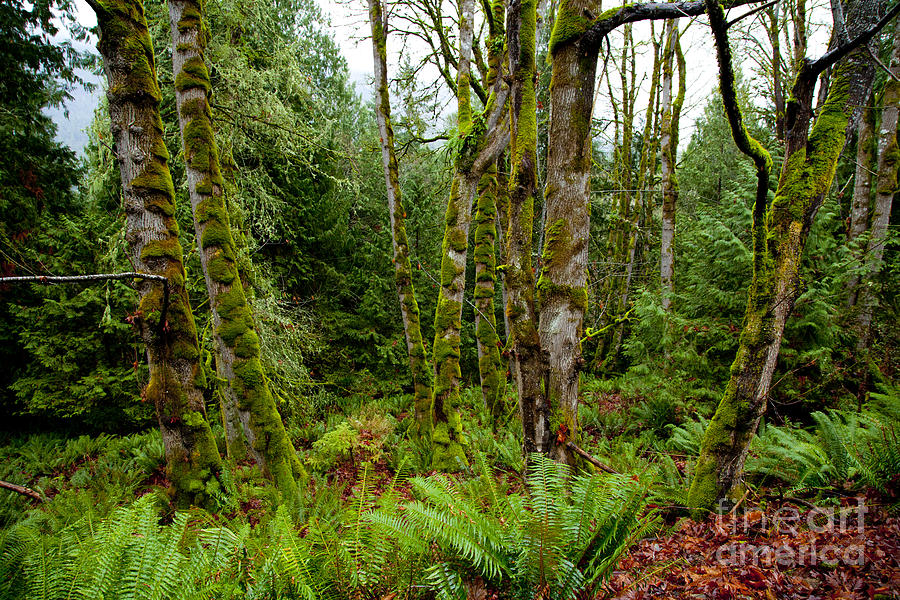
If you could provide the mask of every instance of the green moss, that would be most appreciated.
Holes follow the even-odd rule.
[[[231,284],[237,277],[237,270],[233,262],[225,257],[222,251],[218,250],[213,257],[208,260],[207,267],[209,277],[214,281],[221,284]]]
[[[133,189],[159,193],[161,198],[153,200],[152,204],[162,215],[169,216],[174,215],[174,188],[170,172],[166,164],[158,160],[149,160],[145,166],[142,172],[131,181],[130,185]]]
[[[181,91],[197,88],[201,89],[208,93],[211,89],[209,72],[202,57],[198,56],[194,56],[187,59],[176,76],[175,81],[175,86],[176,90]]]
[[[217,247],[233,246],[233,240],[230,229],[227,224],[223,224],[215,221],[207,221],[201,233],[201,244],[203,249],[207,249]]]
[[[142,262],[146,262],[157,259],[166,259],[174,261],[181,262],[183,254],[183,250],[177,237],[171,237],[147,242],[142,249],[140,257]]]

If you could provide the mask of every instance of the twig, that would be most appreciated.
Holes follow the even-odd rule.
[[[29,488],[15,484],[0,480],[0,488],[6,489],[31,498],[43,503],[43,499],[39,493]]]
[[[594,457],[571,441],[566,441],[566,447],[570,449],[596,467],[604,472],[612,474],[620,475],[620,473]]]

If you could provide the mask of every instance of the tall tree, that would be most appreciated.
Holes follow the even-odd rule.
[[[456,86],[459,147],[454,158],[454,172],[446,211],[440,275],[440,287],[435,314],[435,338],[433,349],[435,373],[432,410],[433,428],[432,433],[433,465],[438,469],[455,470],[467,464],[465,453],[466,440],[463,434],[458,413],[460,394],[460,335],[465,286],[465,272],[472,207],[480,179],[495,161],[508,142],[504,127],[497,125],[504,108],[507,93],[504,88],[494,89],[487,100],[482,113],[475,118],[471,100],[473,78],[471,68],[474,22],[474,0],[463,0],[460,4],[460,28]]]
[[[719,58],[722,94],[736,143],[756,162],[759,180],[754,208],[754,271],[740,344],[725,392],[705,433],[688,500],[701,513],[728,496],[740,481],[748,448],[763,413],[786,322],[800,291],[800,262],[813,220],[833,180],[835,170],[855,108],[866,100],[874,71],[869,54],[863,47],[887,21],[877,19],[885,3],[854,0],[847,3],[849,40],[816,60],[804,60],[786,108],[786,145],[785,159],[774,201],[767,210],[765,182],[772,162],[766,151],[746,134],[735,98],[733,73],[724,12],[716,0],[705,0]],[[820,74],[835,62],[828,97],[810,131],[814,88]],[[900,13],[900,5],[890,13]]]
[[[533,452],[549,453],[551,446],[551,408],[544,392],[548,374],[547,360],[541,346],[534,300],[534,274],[532,264],[532,239],[534,216],[534,204],[537,174],[536,63],[535,57],[537,13],[535,0],[510,0],[507,14],[507,46],[509,58],[510,94],[510,149],[509,216],[507,231],[507,264],[504,276],[507,298],[506,311],[510,322],[509,343],[515,367],[516,382],[524,434],[523,449],[526,455]]]
[[[493,426],[502,415],[503,406],[502,397],[506,379],[501,367],[500,338],[498,333],[494,305],[496,274],[496,257],[498,209],[498,195],[501,191],[497,163],[490,165],[478,184],[475,220],[474,252],[475,272],[475,324],[477,343],[479,372],[483,399],[493,418]],[[502,70],[504,43],[504,21],[505,3],[501,0],[494,0],[493,3],[483,2],[488,29],[486,70],[483,75],[483,87],[487,89],[495,88]],[[501,157],[496,163],[503,162]]]
[[[676,171],[678,138],[680,115],[684,101],[686,88],[686,71],[684,55],[681,49],[680,34],[676,20],[668,20],[666,26],[666,43],[663,60],[662,97],[663,113],[661,129],[661,165],[663,196],[660,274],[662,289],[662,305],[665,310],[669,310],[674,289],[674,257],[675,217],[679,191]],[[677,94],[673,100],[672,89],[676,58],[679,76]]]
[[[557,438],[551,454],[558,460],[572,464],[574,457],[565,442],[576,437],[578,429],[578,399],[580,372],[584,364],[581,345],[584,317],[587,306],[587,259],[590,222],[590,170],[592,151],[590,131],[593,99],[593,84],[584,87],[583,82],[593,82],[597,64],[576,45],[557,45],[551,37],[550,50],[552,70],[550,89],[551,105],[546,181],[544,195],[546,218],[540,277],[537,283],[540,305],[539,334],[541,354],[546,353],[549,367],[546,387],[549,397],[536,404],[534,410],[548,406],[555,418],[548,425]],[[599,10],[599,2],[584,0],[567,4],[571,10],[593,12]],[[519,128],[525,118],[520,115]]]
[[[900,19],[898,19],[895,28],[889,74],[882,97],[882,111],[878,145],[878,163],[875,202],[866,250],[863,274],[864,285],[860,287],[859,298],[860,307],[857,321],[858,349],[867,349],[870,343],[871,327],[876,300],[872,283],[881,269],[893,198],[900,189],[898,182],[898,169],[900,169],[900,149],[898,145],[898,112],[900,112],[900,75]]]
[[[150,379],[142,395],[155,406],[166,452],[167,475],[172,484],[172,492],[178,505],[210,505],[221,490],[218,477],[222,464],[206,417],[202,391],[205,383],[194,321],[185,286],[185,273],[175,214],[175,200],[159,109],[160,97],[153,49],[141,0],[91,0],[90,4],[96,13],[100,35],[98,44],[108,81],[107,93],[112,133],[122,182],[129,254],[136,271],[164,276],[169,281],[167,291],[161,283],[145,281],[139,284],[140,304],[133,318],[147,349]]]
[[[172,0],[168,3],[173,49],[173,68],[175,91],[190,200],[199,252],[215,328],[217,373],[227,384],[222,386],[223,411],[230,452],[240,455],[245,448],[250,455],[273,480],[287,501],[294,502],[299,498],[298,480],[303,477],[304,472],[275,405],[260,359],[260,344],[249,305],[236,266],[236,249],[224,200],[224,185],[210,112],[211,81],[204,59],[208,33],[204,29],[205,10],[202,0]]]
[[[394,146],[394,135],[391,119],[386,50],[388,27],[387,15],[380,0],[369,0],[369,17],[372,33],[376,90],[376,117],[379,131],[391,226],[395,282],[399,299],[414,390],[414,409],[417,434],[420,438],[429,439],[431,427],[432,380],[431,366],[427,358],[420,326],[419,309],[414,290],[405,221],[406,214],[403,207],[399,177],[399,168]]]

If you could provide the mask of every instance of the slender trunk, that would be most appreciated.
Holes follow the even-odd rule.
[[[871,326],[876,300],[874,292],[874,282],[881,268],[886,236],[891,212],[893,198],[900,188],[898,184],[898,168],[900,168],[900,148],[898,148],[898,113],[900,105],[900,85],[896,78],[900,76],[900,19],[898,19],[895,29],[890,69],[893,74],[893,78],[888,78],[883,95],[883,108],[879,138],[878,175],[876,189],[875,205],[866,254],[866,262],[863,275],[866,284],[861,286],[859,302],[860,308],[857,324],[858,336],[857,350],[865,350],[869,346],[871,334]]]
[[[533,452],[550,452],[550,407],[544,389],[547,376],[547,363],[541,348],[534,302],[534,274],[532,270],[532,241],[536,179],[537,139],[535,74],[536,0],[511,0],[508,9],[508,32],[507,37],[511,82],[510,101],[510,159],[508,247],[508,262],[504,279],[508,300],[506,310],[509,317],[511,354],[516,364],[516,381],[524,435],[523,450],[526,455]]]
[[[544,196],[547,215],[540,277],[537,283],[540,305],[539,332],[540,343],[549,360],[548,396],[545,400],[552,412],[551,432],[556,434],[551,453],[556,460],[574,465],[575,456],[565,442],[578,439],[578,409],[580,374],[584,364],[581,345],[587,301],[587,269],[590,222],[591,115],[596,62],[574,45],[551,48],[552,77],[550,86],[551,106],[546,182]],[[599,1],[585,0],[566,3],[566,10],[595,12],[599,10]]]
[[[496,198],[498,183],[496,165],[492,165],[488,172],[483,175],[479,184],[475,220],[475,245],[474,249],[475,271],[475,323],[480,377],[483,400],[493,418],[492,427],[503,414],[502,398],[503,384],[505,380],[501,373],[500,340],[498,336],[494,306],[496,261],[495,248],[497,234],[496,227]]]
[[[785,133],[784,128],[785,102],[782,78],[782,64],[780,38],[780,25],[779,14],[781,10],[781,0],[779,0],[775,5],[766,9],[765,13],[768,19],[766,29],[772,49],[772,60],[770,66],[772,70],[776,138],[780,141],[784,140]]]
[[[387,24],[380,0],[369,0],[370,18],[373,40],[374,65],[377,94],[375,106],[380,138],[392,237],[394,275],[407,347],[407,351],[414,388],[414,405],[415,435],[421,439],[429,439],[431,426],[432,380],[431,366],[427,357],[421,332],[420,315],[412,279],[412,270],[405,221],[406,214],[403,207],[399,179],[399,169],[394,147],[394,137],[391,119],[386,56]]]
[[[506,145],[508,138],[497,133],[496,120],[505,103],[505,95],[496,89],[489,97],[478,123],[486,124],[485,128],[475,127],[471,105],[470,70],[473,30],[474,0],[462,0],[460,7],[460,53],[457,72],[458,129],[462,142],[455,159],[455,167],[445,219],[440,279],[441,283],[435,314],[434,366],[435,370],[432,431],[433,467],[442,470],[456,470],[467,465],[465,451],[467,441],[462,431],[458,411],[460,396],[460,341],[462,306],[464,300],[466,259],[472,208],[478,182]]]
[[[209,97],[211,84],[204,58],[206,38],[202,3],[196,0],[168,0],[173,49],[173,67],[175,90],[190,199],[200,259],[210,300],[217,348],[217,373],[228,385],[223,390],[225,403],[237,407],[237,416],[252,457],[272,479],[286,500],[293,503],[299,499],[298,480],[304,477],[304,470],[288,437],[272,396],[260,359],[260,342],[236,266],[236,251],[223,196],[223,181],[210,114]]]
[[[168,480],[177,506],[213,506],[215,497],[221,490],[218,480],[221,462],[205,413],[203,390],[206,383],[201,363],[195,325],[185,285],[185,272],[175,213],[174,188],[167,162],[169,157],[163,138],[163,127],[159,111],[160,95],[151,40],[141,0],[90,0],[97,15],[100,38],[98,44],[108,82],[107,94],[113,139],[123,187],[129,257],[136,271],[165,276],[169,282],[170,295],[164,323],[159,322],[164,301],[163,284],[147,280],[138,284],[140,303],[133,319],[146,346],[150,378],[142,396],[155,407],[165,448]]]
[[[864,110],[858,125],[856,165],[854,180],[854,187],[850,211],[850,223],[848,231],[848,242],[853,248],[868,227],[872,184],[874,171],[872,169],[875,156],[875,128],[874,89],[868,105]],[[848,292],[848,306],[853,307],[857,302],[859,275],[854,275],[847,283],[846,288]]]
[[[496,284],[497,196],[499,188],[498,166],[495,162],[482,177],[477,189],[478,199],[476,204],[474,252],[475,270],[475,288],[474,293],[476,309],[475,321],[480,378],[483,400],[492,417],[492,427],[496,426],[504,411],[502,400],[505,384],[505,371],[501,364],[500,348],[501,344],[497,329],[494,302]],[[488,66],[483,86],[488,90],[496,86],[502,67],[502,57],[504,6],[502,0],[496,0],[485,16],[489,26],[488,47]]]
[[[661,247],[660,274],[662,286],[662,305],[664,310],[669,310],[674,289],[674,242],[676,207],[679,191],[676,169],[680,113],[684,102],[686,83],[686,73],[684,56],[681,50],[677,20],[667,21],[667,38],[663,61],[662,100],[664,113],[661,128],[661,164],[663,195]],[[679,84],[677,96],[672,99],[672,84],[676,57],[679,74]]]
[[[720,499],[728,498],[740,481],[748,447],[764,411],[786,321],[800,292],[799,272],[802,253],[814,218],[831,184],[854,108],[866,99],[873,72],[867,51],[857,48],[835,67],[828,97],[811,131],[813,90],[824,63],[805,61],[795,83],[786,113],[786,156],[774,202],[766,218],[770,225],[763,228],[764,190],[758,188],[754,216],[754,275],[739,346],[724,395],[704,436],[689,496],[689,503],[700,512],[713,508]],[[722,8],[715,0],[706,1],[719,55],[723,96],[735,139],[742,151],[754,156],[759,170],[763,148],[753,140],[748,141],[734,97],[734,82]],[[857,0],[848,21],[852,26],[851,40],[876,23],[881,2]]]

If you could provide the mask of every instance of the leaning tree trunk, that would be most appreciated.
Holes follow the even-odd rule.
[[[200,0],[168,0],[173,50],[173,72],[188,187],[200,259],[209,296],[215,332],[217,373],[228,384],[222,386],[226,416],[236,416],[241,431],[231,434],[245,436],[251,456],[272,479],[286,500],[294,503],[299,497],[298,480],[304,476],[303,468],[288,437],[269,388],[260,359],[260,343],[236,264],[236,250],[223,197],[223,181],[211,119],[209,100],[211,84],[204,58],[207,34],[204,30],[204,6]]]
[[[802,254],[813,220],[831,185],[853,111],[865,100],[874,73],[868,53],[863,49],[843,46],[816,61],[805,61],[794,85],[786,116],[787,145],[784,164],[773,204],[767,216],[760,214],[762,189],[758,188],[754,216],[754,279],[751,287],[739,346],[724,395],[704,436],[689,495],[689,502],[698,516],[713,508],[719,500],[727,499],[740,482],[748,447],[764,411],[786,321],[800,292],[799,272]],[[753,154],[759,171],[763,148],[757,143],[748,144],[735,99],[734,82],[723,11],[716,0],[706,1],[719,55],[723,97],[735,140],[744,153]],[[811,131],[809,126],[815,82],[822,69],[844,56],[833,72],[828,97]],[[857,0],[849,19],[854,40],[876,23],[880,2]],[[764,217],[770,223],[769,228],[761,227]]]
[[[590,190],[592,85],[584,86],[582,82],[593,82],[597,64],[576,45],[555,46],[550,42],[552,73],[550,88],[551,106],[546,181],[544,195],[546,218],[540,277],[537,284],[540,304],[539,333],[541,346],[549,361],[546,402],[552,413],[551,432],[556,434],[551,453],[556,460],[573,464],[576,458],[565,443],[577,439],[580,372],[584,364],[581,345],[584,318],[587,306],[587,266],[590,229]],[[568,10],[597,12],[600,3],[593,0],[584,0],[565,4]]]
[[[858,335],[857,350],[864,350],[868,348],[871,335],[871,325],[876,301],[872,282],[877,276],[881,267],[893,198],[900,189],[898,182],[898,168],[900,168],[900,148],[898,148],[898,111],[900,111],[900,83],[897,78],[900,77],[900,19],[898,19],[895,29],[890,69],[893,76],[886,81],[883,97],[883,108],[879,140],[879,152],[875,204],[867,247],[865,264],[863,276],[865,285],[861,286],[859,295],[860,305],[857,326]]]
[[[679,191],[676,171],[679,121],[681,109],[684,102],[686,82],[685,63],[679,40],[680,34],[676,19],[667,22],[667,37],[663,63],[662,95],[663,113],[661,129],[661,165],[663,196],[660,274],[662,289],[662,306],[664,310],[669,310],[674,289],[674,244],[676,207]],[[672,86],[676,56],[679,75],[679,86],[676,98],[672,99]]]
[[[387,23],[380,0],[369,0],[370,20],[372,30],[375,74],[377,93],[375,108],[380,137],[391,227],[396,290],[398,294],[414,388],[414,412],[416,436],[423,440],[429,440],[431,427],[432,373],[427,357],[421,332],[420,315],[413,285],[409,248],[405,225],[405,211],[403,207],[399,179],[399,169],[394,147],[394,137],[391,119],[386,57]]]
[[[511,82],[510,99],[510,145],[509,220],[507,230],[507,266],[504,278],[508,298],[506,310],[509,318],[511,355],[515,364],[517,390],[524,434],[523,451],[527,455],[534,452],[549,453],[551,436],[550,411],[544,388],[548,376],[546,360],[541,348],[534,302],[534,274],[532,264],[532,242],[536,180],[537,146],[536,92],[535,88],[536,0],[511,0],[508,9],[508,28],[507,39]]]
[[[107,93],[112,132],[123,188],[129,256],[136,271],[164,276],[169,281],[169,297],[165,317],[161,315],[165,302],[163,285],[155,280],[138,283],[140,305],[133,318],[147,349],[150,379],[142,395],[155,406],[165,448],[168,480],[177,506],[212,506],[216,495],[221,491],[218,477],[222,464],[205,413],[203,390],[206,383],[201,363],[195,325],[185,285],[185,272],[175,213],[174,191],[159,109],[160,95],[151,40],[141,0],[90,0],[97,15],[100,38],[98,44],[108,81]]]

